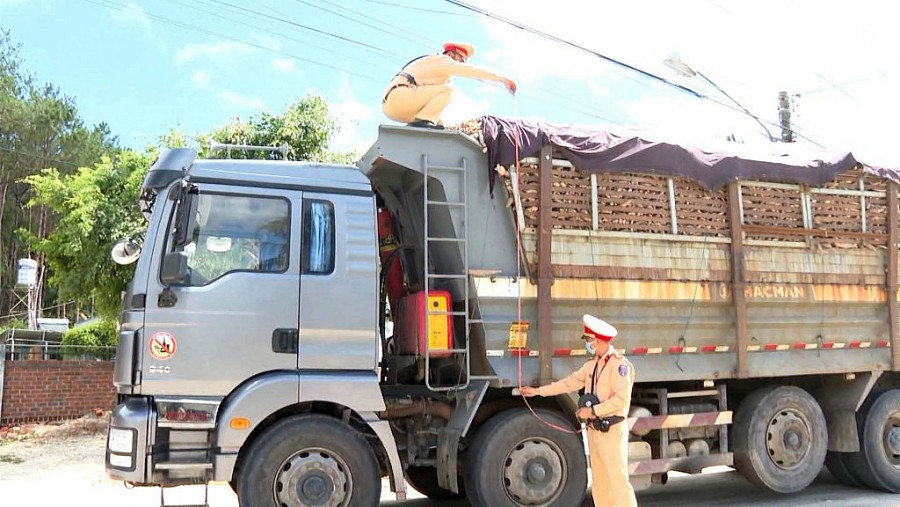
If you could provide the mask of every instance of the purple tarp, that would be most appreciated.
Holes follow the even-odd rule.
[[[532,157],[538,154],[542,146],[549,143],[563,151],[568,159],[578,170],[586,172],[645,172],[690,178],[708,189],[717,189],[735,180],[755,180],[788,183],[801,183],[817,186],[832,180],[835,176],[860,164],[864,171],[900,183],[900,173],[895,170],[872,167],[861,163],[850,153],[807,152],[802,156],[787,153],[791,145],[773,144],[771,151],[764,152],[755,147],[751,153],[749,147],[737,144],[735,152],[719,151],[706,151],[669,142],[653,141],[633,133],[621,134],[602,129],[567,125],[552,125],[541,121],[508,119],[485,115],[482,119],[482,135],[488,151],[492,194],[494,183],[495,168],[498,164],[507,167],[515,163],[517,137],[519,158]]]

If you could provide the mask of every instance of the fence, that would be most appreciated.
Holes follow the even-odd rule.
[[[97,409],[110,410],[115,404],[115,390],[112,384],[114,363],[109,360],[114,354],[110,347],[76,347],[32,340],[10,340],[6,343],[0,343],[0,354],[5,360],[0,361],[0,426],[36,422],[46,422],[77,418]]]

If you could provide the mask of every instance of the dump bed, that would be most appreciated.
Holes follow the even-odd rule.
[[[474,372],[497,375],[499,386],[519,383],[519,360],[524,384],[562,377],[585,361],[580,322],[583,312],[599,316],[619,327],[615,345],[628,355],[640,373],[637,382],[783,376],[893,369],[896,364],[891,345],[897,335],[897,292],[898,178],[894,171],[867,167],[848,154],[792,155],[703,152],[597,130],[554,130],[553,126],[485,117],[465,134],[382,126],[378,142],[360,163],[378,191],[392,189],[411,198],[395,205],[395,214],[409,213],[425,164],[438,163],[466,167],[465,217],[448,217],[447,226],[466,233],[467,251],[448,244],[446,253],[431,253],[433,264],[450,254],[469,266],[471,306],[477,314],[470,335]],[[525,348],[510,348],[510,328],[517,321],[529,322]],[[459,180],[436,177],[448,195],[458,195]],[[418,212],[407,218],[405,239],[414,243]]]

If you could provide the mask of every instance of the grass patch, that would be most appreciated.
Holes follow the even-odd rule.
[[[0,454],[0,463],[20,464],[26,461],[22,458],[14,455],[8,454]]]

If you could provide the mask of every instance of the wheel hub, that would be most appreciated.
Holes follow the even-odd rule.
[[[810,451],[812,439],[812,432],[808,423],[801,412],[791,409],[779,411],[770,421],[767,430],[767,449],[770,459],[779,467],[786,470],[794,469],[799,467]]]
[[[275,479],[274,490],[277,504],[304,507],[344,507],[349,501],[349,493],[351,489],[349,470],[340,458],[327,451],[319,449],[311,450],[307,449],[294,454],[283,463]]]
[[[551,443],[541,440],[529,440],[521,443],[512,450],[505,461],[506,465],[504,469],[504,482],[508,495],[518,503],[522,505],[548,505],[559,493],[566,480],[566,471],[560,456],[560,451]]]
[[[884,444],[888,457],[896,467],[900,462],[900,415],[895,415],[890,418],[885,429],[885,435]]]

